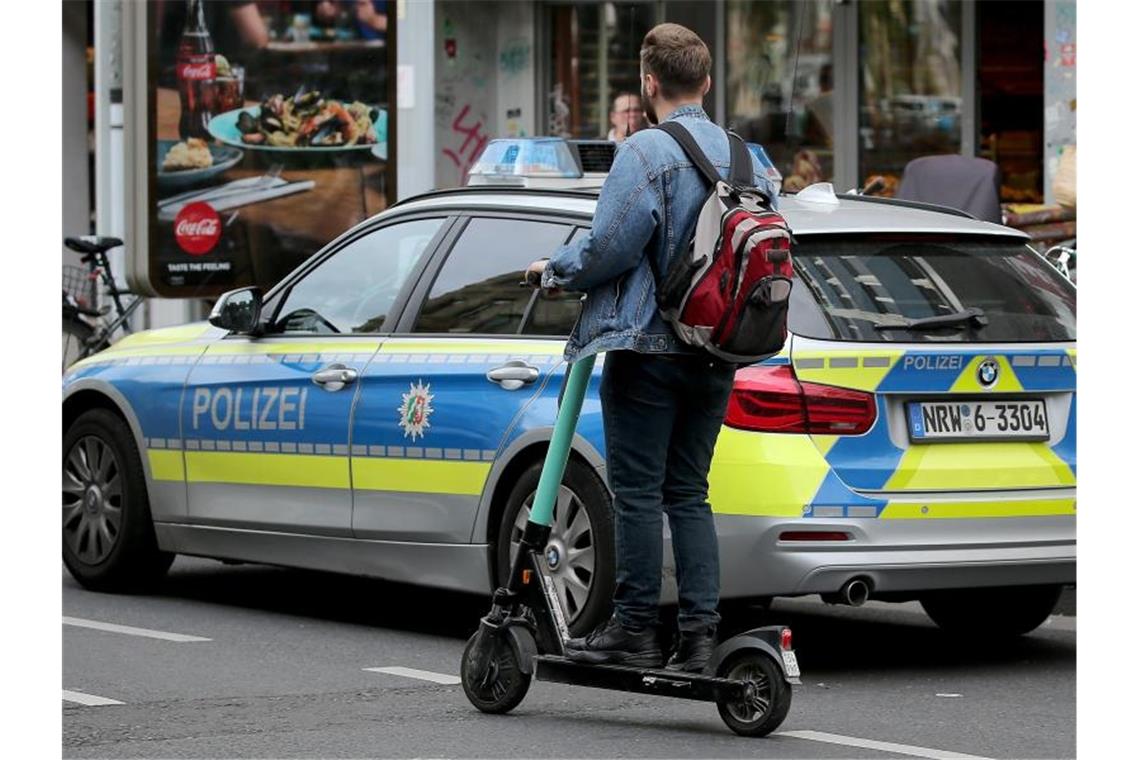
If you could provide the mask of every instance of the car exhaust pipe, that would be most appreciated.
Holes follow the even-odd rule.
[[[820,594],[824,602],[831,604],[840,604],[855,607],[862,606],[869,598],[871,590],[870,584],[864,578],[852,578],[845,583],[838,592]]]

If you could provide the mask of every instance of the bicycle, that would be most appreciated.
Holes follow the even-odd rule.
[[[124,305],[122,295],[134,295],[129,291],[116,288],[106,251],[123,245],[123,241],[115,237],[92,236],[66,237],[64,242],[69,249],[79,253],[84,267],[65,265],[63,269],[62,357],[64,371],[74,363],[108,347],[115,332],[120,328],[130,334],[129,319],[145,299],[137,296]],[[92,308],[97,286],[100,281],[113,303],[98,309]],[[109,322],[102,320],[113,308],[116,316]]]

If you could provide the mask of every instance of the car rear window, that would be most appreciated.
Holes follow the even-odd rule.
[[[1070,282],[1018,239],[914,236],[804,237],[793,252],[797,277],[790,304],[789,327],[794,334],[827,340],[898,342],[1030,342],[1071,341],[1076,339],[1076,290]],[[960,318],[957,325],[934,327],[929,323],[914,325],[915,320],[976,314],[978,318]]]

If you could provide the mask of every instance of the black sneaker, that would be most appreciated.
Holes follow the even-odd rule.
[[[698,632],[681,632],[678,646],[666,665],[666,669],[690,672],[701,672],[709,660],[713,651],[717,645],[717,640],[715,630],[707,630]]]
[[[660,668],[663,658],[655,629],[630,630],[623,627],[615,615],[602,625],[584,637],[571,639],[566,642],[566,657],[572,661],[593,664],[619,664],[633,667]]]

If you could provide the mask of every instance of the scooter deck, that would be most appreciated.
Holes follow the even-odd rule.
[[[703,701],[740,701],[747,698],[750,685],[746,682],[693,673],[689,673],[660,669],[649,669],[609,664],[586,664],[551,655],[535,656],[535,678],[541,681],[561,683]]]

